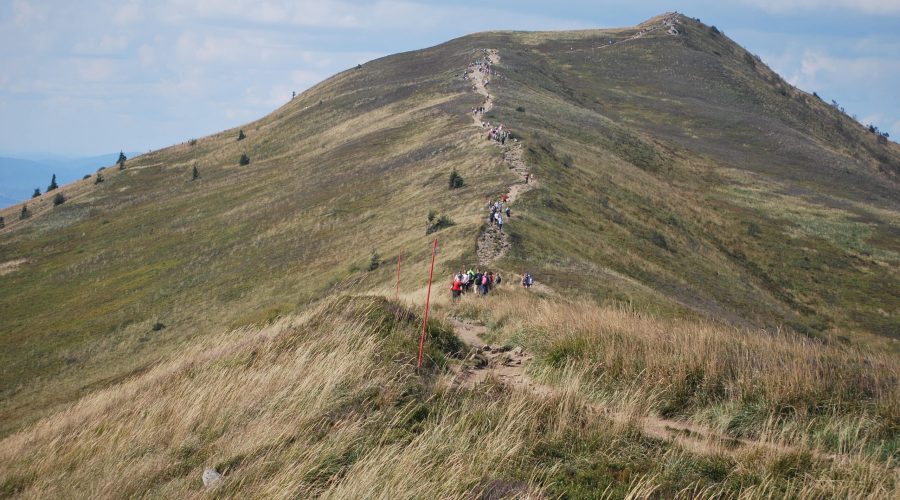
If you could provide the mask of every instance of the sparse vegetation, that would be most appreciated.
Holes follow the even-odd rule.
[[[240,155],[239,164],[241,166],[245,166],[250,164],[250,158],[245,154]]]
[[[436,212],[430,211],[428,215],[426,229],[426,235],[454,225],[456,224],[450,217],[445,214],[442,214],[438,216]]]
[[[370,260],[368,266],[368,271],[373,271],[379,268],[381,263],[381,258],[377,251],[373,249]]]
[[[101,173],[98,172],[96,175],[94,184],[96,185],[104,182],[104,179]]]
[[[462,177],[458,173],[455,168],[451,172],[449,178],[449,187],[451,190],[463,187],[464,181]]]
[[[193,138],[189,140],[188,143],[191,146],[195,146],[197,143],[198,142],[197,139],[193,139]]]
[[[896,191],[872,165],[897,165],[896,146],[875,147],[876,138],[812,99],[783,99],[778,88],[793,92],[760,64],[753,70],[740,47],[685,20],[683,39],[656,32],[604,52],[602,65],[587,57],[592,40],[553,33],[480,34],[415,54],[375,60],[369,72],[346,72],[302,95],[298,103],[250,125],[253,146],[235,145],[230,132],[210,135],[198,148],[179,144],[128,160],[133,170],[99,191],[78,183],[63,190],[76,204],[54,212],[38,202],[39,217],[2,232],[0,268],[0,497],[191,497],[203,495],[198,477],[206,466],[226,474],[216,497],[598,498],[681,498],[892,498],[897,496],[898,403],[896,342],[895,285],[898,279]],[[536,187],[518,194],[507,227],[509,253],[488,267],[503,272],[503,284],[486,297],[468,295],[453,304],[446,291],[448,274],[473,263],[487,197],[495,198],[522,180],[469,122],[470,100],[453,97],[466,85],[448,81],[447,61],[458,60],[462,46],[499,48],[503,61],[491,120],[515,131]],[[462,348],[446,326],[452,316],[488,325],[485,342],[534,354],[525,371],[542,392],[511,388],[496,378],[467,390],[454,380],[483,359]],[[422,236],[421,212],[428,210],[426,232],[458,224],[440,234],[423,370],[414,370],[431,239]],[[366,251],[376,246],[389,257],[404,250],[399,302],[393,302],[393,269]],[[663,436],[683,436],[710,429],[709,438],[687,446],[645,431],[646,419],[655,419]],[[447,165],[467,173],[465,190],[446,192]],[[205,165],[203,189],[177,179],[200,161]],[[232,169],[242,150],[274,168]],[[530,291],[512,285],[527,270],[538,280]],[[510,103],[528,103],[528,113],[515,111]],[[415,82],[415,89],[398,88],[397,80]],[[685,430],[663,430],[675,419]]]

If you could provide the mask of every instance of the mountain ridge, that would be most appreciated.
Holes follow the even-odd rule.
[[[400,287],[419,293],[431,236],[424,233],[428,211],[447,214],[456,224],[440,232],[439,276],[475,263],[486,199],[500,196],[519,180],[503,161],[503,148],[486,141],[467,115],[482,100],[461,74],[488,47],[500,51],[502,61],[489,87],[496,106],[483,119],[509,127],[540,186],[518,199],[507,227],[511,251],[495,265],[507,273],[530,272],[559,293],[667,316],[704,317],[752,328],[790,328],[826,342],[875,343],[891,350],[899,319],[892,309],[898,250],[896,188],[897,145],[883,144],[829,106],[792,87],[712,27],[678,15],[675,34],[638,27],[582,32],[490,32],[462,37],[431,48],[380,58],[326,79],[259,121],[129,159],[124,170],[108,169],[101,185],[92,178],[62,186],[68,201],[56,208],[48,200],[27,202],[33,216],[19,222],[20,204],[3,210],[0,262],[24,261],[2,279],[4,369],[1,382],[5,433],[91,389],[144,369],[192,339],[225,328],[258,324],[341,291],[382,292],[392,288],[391,263],[401,251],[408,268]],[[463,189],[448,191],[445,183],[452,166],[466,179]],[[801,117],[812,135],[789,129]],[[241,154],[249,156],[250,165],[238,165]],[[816,170],[820,155],[829,163]],[[195,165],[201,178],[190,180]]]

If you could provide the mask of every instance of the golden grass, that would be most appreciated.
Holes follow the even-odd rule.
[[[642,412],[652,411],[674,416],[691,417],[736,437],[747,436],[766,441],[797,443],[848,454],[865,452],[885,456],[896,455],[900,421],[900,363],[895,356],[866,349],[818,342],[789,332],[746,331],[704,321],[659,320],[626,308],[599,307],[589,302],[540,296],[509,286],[484,301],[472,296],[444,313],[481,317],[492,329],[496,341],[523,345],[537,354],[541,363],[531,369],[536,378],[563,384],[575,378],[583,393],[613,409]]]
[[[454,387],[452,377],[430,368],[418,375],[413,367],[419,320],[381,299],[340,297],[258,328],[237,330],[197,340],[177,358],[133,379],[86,397],[69,408],[0,441],[0,494],[28,498],[64,498],[157,496],[187,498],[206,496],[199,475],[209,466],[226,475],[215,495],[224,497],[325,498],[460,498],[506,494],[521,498],[541,498],[582,491],[610,498],[725,496],[759,498],[787,493],[801,498],[827,495],[889,497],[897,492],[897,478],[891,467],[862,454],[833,463],[805,452],[781,452],[770,447],[749,448],[701,459],[691,451],[642,437],[636,425],[615,422],[595,412],[589,396],[600,384],[586,371],[569,362],[558,377],[559,391],[543,395],[511,390],[491,381],[471,391]],[[498,311],[529,318],[576,312],[587,314],[587,304],[565,303],[557,313],[529,302],[532,298],[510,293],[493,296]],[[616,311],[597,311],[597,316],[578,321],[600,321],[618,317],[621,325],[639,326],[651,320]],[[622,390],[618,399],[638,415],[646,411],[642,388],[636,385],[628,395]],[[712,482],[697,470],[723,470]],[[515,306],[536,306],[525,315]]]

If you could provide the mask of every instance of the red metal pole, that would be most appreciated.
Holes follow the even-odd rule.
[[[401,251],[398,255],[397,262],[397,281],[396,286],[395,301],[399,299],[400,274],[402,250]]]
[[[431,267],[427,292],[425,312],[424,313],[423,324],[420,343],[420,347],[417,365],[417,369],[421,367],[423,355],[425,336],[427,321],[430,299],[430,295],[436,251],[437,240],[435,237],[433,247]]]

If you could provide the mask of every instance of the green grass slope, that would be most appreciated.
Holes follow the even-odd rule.
[[[793,88],[757,59],[715,29],[679,15],[676,36],[658,28],[638,38],[608,45],[659,25],[659,18],[631,30],[496,34],[488,44],[499,48],[503,58],[493,117],[524,137],[535,174],[544,181],[541,189],[528,193],[526,223],[509,226],[517,245],[509,265],[537,269],[559,285],[606,300],[635,301],[622,291],[624,281],[637,280],[687,308],[736,323],[771,327],[785,324],[806,334],[832,339],[859,336],[900,339],[900,146],[880,138],[818,98]]]
[[[458,223],[440,232],[439,277],[461,263],[473,263],[483,201],[515,182],[496,147],[487,143],[465,114],[481,100],[458,75],[486,47],[501,51],[492,121],[501,120],[526,142],[527,160],[542,186],[523,195],[509,229],[514,247],[500,267],[514,272],[527,268],[555,290],[669,315],[697,314],[749,326],[788,326],[826,339],[898,335],[897,145],[881,143],[822,102],[791,88],[723,35],[682,16],[677,37],[660,31],[598,50],[604,41],[629,38],[637,29],[551,33],[487,33],[468,36],[433,48],[382,58],[324,81],[263,119],[241,127],[247,136],[238,142],[236,129],[150,153],[103,171],[104,183],[91,178],[62,187],[68,201],[55,207],[49,194],[27,204],[31,217],[19,221],[20,205],[2,211],[6,226],[0,232],[0,431],[4,435],[94,390],[137,375],[206,334],[267,321],[334,293],[392,290],[393,258],[405,249],[404,291],[422,288],[431,238],[424,233],[429,210],[447,214]],[[453,167],[466,179],[463,189],[447,191],[447,176]],[[380,267],[367,270],[374,250]],[[190,180],[195,165],[201,178]],[[245,153],[251,164],[237,164]]]

